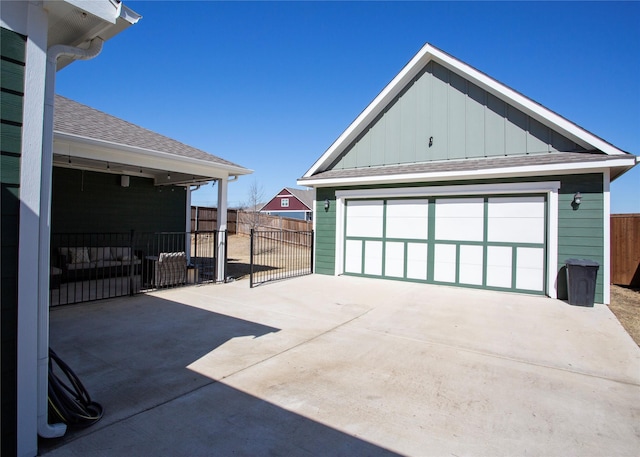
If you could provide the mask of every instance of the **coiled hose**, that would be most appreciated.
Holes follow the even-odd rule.
[[[78,377],[65,362],[61,360],[53,350],[49,347],[48,390],[48,409],[50,422],[62,422],[70,426],[87,427],[99,421],[103,415],[103,409],[101,405],[91,400],[90,396]],[[59,370],[67,377],[68,384],[57,376],[54,369],[54,363],[58,366]]]

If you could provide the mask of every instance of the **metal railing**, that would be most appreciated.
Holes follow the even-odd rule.
[[[305,275],[312,273],[313,257],[313,231],[287,231],[283,230],[267,231],[257,231],[252,229],[250,234],[251,238],[250,247],[250,287],[271,281],[280,280]]]
[[[50,298],[51,305],[79,303],[134,294],[155,289],[213,282],[217,279],[217,248],[219,240],[226,245],[226,232],[210,231],[188,232],[166,232],[144,233],[131,231],[126,233],[95,233],[53,234],[51,239]],[[226,270],[226,249],[223,264]]]

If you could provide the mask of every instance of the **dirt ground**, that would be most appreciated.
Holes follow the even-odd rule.
[[[636,343],[640,346],[640,289],[633,289],[612,285],[611,288],[611,301],[610,308],[625,329]],[[230,235],[228,241],[228,276],[232,277],[237,280],[247,277],[249,273],[250,254],[250,239],[248,236],[236,235]]]
[[[640,289],[633,289],[612,285],[611,288],[611,301],[610,308],[625,329],[634,340],[639,347],[640,345]]]
[[[309,255],[309,248],[290,246],[290,245],[283,249],[273,247],[278,245],[268,243],[269,251],[257,252],[257,256],[254,259],[257,264],[255,271],[265,271],[277,269],[284,271],[292,266],[301,265],[308,261]],[[227,250],[227,256],[228,260],[227,269],[227,276],[236,280],[247,278],[250,272],[250,237],[242,235],[231,235],[228,237]]]
[[[227,276],[235,279],[236,280],[248,277],[250,270],[250,239],[248,236],[236,235],[229,235],[227,241],[227,257],[228,261],[227,272]]]

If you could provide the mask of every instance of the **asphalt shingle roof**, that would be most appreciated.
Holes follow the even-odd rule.
[[[218,164],[243,168],[239,165],[144,128],[56,94],[55,102],[54,131],[119,144],[136,147],[148,150],[172,154],[178,156],[206,161]]]
[[[299,179],[300,182],[322,179],[332,179],[378,177],[407,174],[428,173],[439,173],[459,171],[490,170],[489,169],[516,167],[594,162],[619,159],[621,156],[612,156],[601,153],[572,153],[562,152],[531,155],[497,157],[459,160],[440,161],[384,166],[343,169],[333,169],[318,173],[309,177]]]
[[[286,190],[288,191],[304,204],[310,209],[313,209],[313,200],[315,195],[315,191],[311,190],[292,188],[287,187]]]

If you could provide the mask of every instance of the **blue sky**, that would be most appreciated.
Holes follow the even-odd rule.
[[[102,54],[92,61],[74,63],[57,74],[57,93],[254,170],[254,174],[229,184],[229,205],[238,206],[249,201],[249,188],[253,181],[262,188],[266,201],[283,187],[291,187],[427,41],[626,151],[640,156],[640,2],[299,2],[125,1],[126,5],[143,16],[140,22],[105,44]],[[612,183],[612,213],[640,212],[640,165]],[[193,204],[215,205],[217,189],[210,185],[194,193]]]

